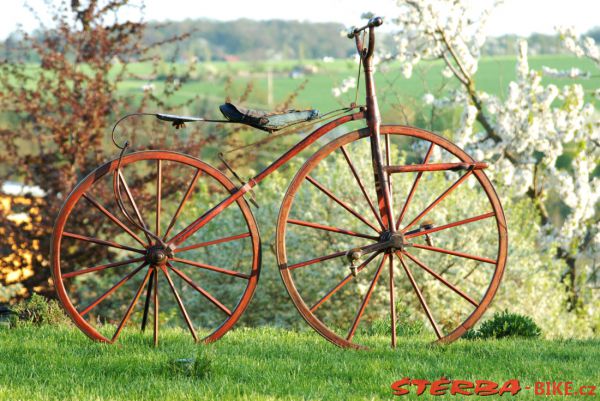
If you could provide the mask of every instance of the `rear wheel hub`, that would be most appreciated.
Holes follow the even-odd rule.
[[[147,251],[146,256],[146,260],[149,264],[157,266],[166,264],[169,258],[168,253],[163,247],[159,245],[160,246],[151,246]]]

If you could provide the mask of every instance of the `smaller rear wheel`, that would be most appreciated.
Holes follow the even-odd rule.
[[[117,161],[110,162],[98,168],[81,181],[67,198],[56,221],[52,239],[52,272],[57,293],[64,308],[78,327],[92,339],[113,343],[124,333],[136,326],[144,332],[151,325],[154,344],[158,343],[160,326],[169,327],[184,326],[195,341],[211,342],[219,339],[236,323],[248,305],[256,287],[260,266],[260,241],[257,225],[246,201],[242,197],[175,249],[168,246],[170,240],[183,230],[199,216],[227,197],[235,188],[232,182],[221,172],[193,157],[178,153],[163,151],[148,151],[129,154],[122,159],[121,172],[116,178]],[[118,179],[125,208],[136,224],[131,224],[122,214],[114,198],[113,179]],[[139,229],[136,225],[146,228],[148,232]]]

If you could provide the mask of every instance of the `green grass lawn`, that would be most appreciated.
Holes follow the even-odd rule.
[[[274,104],[281,103],[307,79],[306,87],[299,93],[294,103],[295,107],[313,107],[325,112],[350,103],[354,98],[354,89],[336,99],[332,94],[332,88],[340,85],[343,79],[356,76],[357,64],[351,60],[338,60],[328,64],[317,60],[296,61],[292,60],[283,61],[243,62],[228,63],[218,62],[198,64],[197,76],[184,84],[181,89],[172,99],[173,104],[198,96],[214,106],[215,116],[219,115],[217,108],[227,94],[235,101],[242,94],[249,83],[253,84],[253,89],[245,104],[254,107],[269,109],[268,100],[267,70],[273,71],[272,87]],[[376,80],[380,105],[384,112],[393,107],[395,103],[412,98],[420,100],[426,92],[442,95],[450,89],[457,87],[456,80],[450,80],[449,84],[443,86],[444,79],[441,73],[444,64],[440,61],[420,63],[409,80],[402,77],[400,65],[396,62],[390,62],[379,66],[376,75]],[[564,71],[576,67],[593,74],[590,79],[566,79],[543,77],[543,84],[555,84],[560,87],[570,83],[580,83],[587,92],[587,101],[595,101],[590,90],[598,88],[600,81],[597,68],[590,60],[577,58],[570,55],[533,55],[529,57],[530,67],[539,71],[545,66]],[[516,78],[516,57],[498,56],[481,58],[475,79],[478,89],[504,97],[507,91],[509,82]],[[133,94],[139,94],[143,85],[150,82],[154,83],[157,90],[163,88],[163,80],[152,80],[150,63],[135,63],[128,68],[138,77],[148,77],[147,81],[130,79],[122,83],[120,87],[121,91]],[[312,65],[319,70],[315,73],[296,79],[289,77],[289,72],[297,65]],[[225,77],[232,77],[231,87],[226,91]],[[364,102],[364,94],[361,89],[358,102]],[[183,71],[185,65],[176,65],[177,69]],[[166,71],[171,68],[167,63]]]
[[[391,383],[404,377],[434,381],[442,376],[452,379],[474,380],[491,380],[501,384],[510,379],[518,379],[522,387],[533,386],[536,381],[573,381],[573,387],[600,384],[600,340],[578,341],[521,340],[471,341],[462,340],[447,346],[435,346],[417,339],[401,339],[396,350],[386,348],[387,338],[373,337],[370,341],[375,351],[355,351],[336,348],[311,331],[297,332],[269,328],[234,330],[217,343],[208,346],[194,345],[183,331],[168,331],[159,348],[152,349],[150,337],[139,334],[122,336],[123,341],[115,345],[94,343],[74,328],[49,326],[38,328],[32,326],[0,331],[0,400],[327,400],[375,400],[410,399],[463,400],[465,396],[415,396],[415,386],[408,397],[397,397],[392,394]],[[212,363],[209,376],[204,378],[184,373],[174,368],[171,362],[176,359],[195,357],[198,353],[211,355]],[[523,390],[515,396],[506,393],[502,399],[563,399],[563,396],[545,397],[534,396],[533,390]],[[483,399],[501,399],[493,395]],[[579,397],[584,400],[598,397]]]
[[[181,75],[189,67],[182,64],[163,63],[154,76],[151,62],[132,63],[126,68],[134,75],[120,83],[118,88],[121,93],[131,95],[135,98],[141,98],[145,84],[153,84],[155,93],[165,102],[177,108],[175,112],[185,114],[201,114],[206,117],[221,118],[218,107],[228,96],[237,103],[249,84],[253,87],[242,104],[248,107],[271,109],[282,103],[302,85],[290,107],[301,108],[315,108],[324,112],[348,106],[354,99],[354,88],[337,98],[332,95],[332,88],[339,87],[344,79],[356,76],[358,64],[353,60],[347,59],[327,63],[317,60],[289,60],[246,62],[223,62],[197,63],[195,74],[182,84],[181,88],[167,100],[161,94],[165,84],[165,79],[173,68]],[[375,77],[380,107],[385,119],[389,114],[396,118],[399,105],[419,110],[424,93],[432,93],[438,97],[443,96],[459,85],[455,79],[444,79],[441,72],[445,64],[439,61],[419,63],[411,78],[406,80],[402,75],[399,63],[394,61],[381,64],[377,69]],[[597,68],[592,61],[565,54],[551,55],[530,55],[529,60],[530,67],[541,72],[543,65],[565,71],[575,67],[592,74],[589,79],[542,78],[543,85],[554,84],[561,87],[567,84],[580,83],[586,92],[586,100],[599,105],[592,92],[600,86],[600,76]],[[478,89],[505,98],[508,88],[508,83],[516,78],[516,57],[512,56],[481,57],[475,79]],[[297,66],[311,66],[316,68],[316,72],[299,78],[290,78],[290,72]],[[272,104],[268,103],[269,91],[267,70],[272,72]],[[195,97],[200,99],[188,108],[176,107]],[[32,77],[39,73],[39,65],[28,65]],[[364,103],[364,91],[361,87],[358,99],[359,103]],[[133,101],[130,110],[123,110],[122,114],[133,111],[137,105]],[[148,112],[161,111],[147,108]],[[113,72],[120,70],[116,66]]]

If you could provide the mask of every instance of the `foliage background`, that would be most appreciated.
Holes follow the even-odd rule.
[[[308,31],[301,23],[239,21],[233,30],[217,22],[203,23],[201,29],[191,29],[193,22],[165,25],[111,20],[103,10],[119,10],[121,1],[90,2],[56,6],[56,29],[31,35],[13,34],[3,45],[5,60],[0,71],[2,115],[2,153],[0,169],[3,182],[16,181],[41,187],[45,195],[40,198],[29,195],[13,199],[2,211],[2,263],[0,273],[0,300],[6,302],[38,291],[52,295],[48,271],[48,243],[53,221],[66,192],[93,166],[115,155],[106,140],[110,125],[123,112],[152,109],[215,116],[217,103],[228,97],[248,104],[276,108],[315,106],[327,110],[353,100],[352,81],[342,84],[355,69],[354,61],[346,58],[353,48],[339,36],[340,27],[334,24],[310,25],[310,37],[290,33]],[[578,129],[559,151],[552,149],[554,170],[571,174],[562,180],[547,179],[543,197],[527,196],[531,182],[509,179],[506,168],[498,168],[493,175],[504,205],[509,226],[510,254],[504,279],[492,309],[508,309],[533,317],[548,337],[587,337],[597,335],[600,329],[598,285],[597,203],[583,225],[594,247],[578,248],[587,234],[570,233],[567,246],[560,242],[561,230],[574,209],[559,190],[584,173],[576,169],[579,155],[590,155],[586,185],[598,181],[598,153],[589,153],[597,139],[598,112],[594,108],[598,92],[597,65],[592,57],[574,58],[569,52],[580,38],[564,31],[554,37],[532,36],[529,40],[530,53],[553,54],[527,58],[515,37],[495,38],[469,51],[480,67],[468,74],[477,84],[476,90],[462,84],[448,72],[445,60],[424,61],[413,58],[418,51],[404,48],[391,36],[383,40],[377,78],[385,120],[411,124],[432,129],[476,151],[485,127],[478,115],[486,115],[493,106],[501,110],[514,96],[506,80],[532,95],[517,107],[528,112],[521,124],[527,125],[527,116],[543,118],[562,108],[590,123],[591,130]],[[263,271],[257,294],[242,322],[249,325],[269,324],[304,327],[281,285],[271,245],[281,196],[300,162],[293,162],[288,168],[275,174],[258,189],[261,207],[256,213],[264,237]],[[134,140],[137,149],[169,147],[199,155],[217,166],[216,147],[244,145],[256,139],[256,134],[243,128],[229,130],[208,127],[186,128],[192,131],[181,140],[159,125],[145,123],[128,127],[128,133],[152,130],[159,133],[150,141],[139,133]],[[260,150],[240,155],[234,162],[246,176],[259,169],[297,138],[287,137]],[[542,95],[551,84],[562,97],[543,104],[546,108],[538,112],[530,100]],[[542,75],[543,65],[565,72],[572,66],[592,74],[587,79],[576,72],[572,78],[558,73]],[[26,204],[26,221],[11,220],[12,209],[19,202]],[[472,91],[486,106],[473,111]],[[535,164],[527,159],[515,168],[521,172]],[[518,141],[525,144],[531,131],[524,128]],[[492,151],[483,155],[499,164]],[[558,241],[547,241],[549,228]],[[230,62],[232,55],[248,61]],[[338,58],[333,62],[324,62],[324,56]],[[546,216],[539,206],[541,201],[547,208]],[[315,35],[332,40],[312,40]],[[268,79],[273,80],[275,89],[269,88]],[[293,36],[293,41],[275,39]],[[239,39],[256,37],[255,42]],[[413,75],[406,74],[409,63]],[[595,30],[588,37],[598,37]],[[332,181],[330,186],[344,186]]]

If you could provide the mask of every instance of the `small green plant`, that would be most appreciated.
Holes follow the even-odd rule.
[[[475,340],[480,338],[478,330],[474,328],[473,328],[464,333],[461,338],[467,340]]]
[[[198,348],[198,352],[193,368],[193,376],[198,379],[204,379],[210,376],[212,370],[214,358],[214,352],[212,347],[206,346],[202,346]]]
[[[196,358],[184,358],[173,360],[169,363],[170,371],[178,375],[182,375],[191,377],[202,380],[210,376],[212,370],[212,366],[214,358],[214,353],[210,347],[206,346],[199,346]]]
[[[397,317],[396,330],[397,337],[414,337],[424,333],[424,325],[423,321],[413,318],[409,312],[404,312]],[[390,317],[376,320],[371,323],[371,324],[366,330],[368,335],[389,336],[391,324]]]
[[[489,339],[493,338],[497,339],[510,337],[533,338],[539,338],[542,332],[538,325],[530,317],[515,313],[511,313],[506,310],[502,312],[496,312],[492,318],[483,322],[478,330],[473,329],[464,334],[463,338],[468,340],[479,339]]]
[[[48,299],[38,294],[33,294],[30,299],[21,301],[11,308],[14,313],[13,325],[17,325],[24,323],[38,325],[54,325],[69,324],[69,319],[65,314],[57,301]]]
[[[11,322],[14,318],[15,314],[11,309],[5,306],[0,306],[0,330],[5,329],[9,329],[11,326]]]

